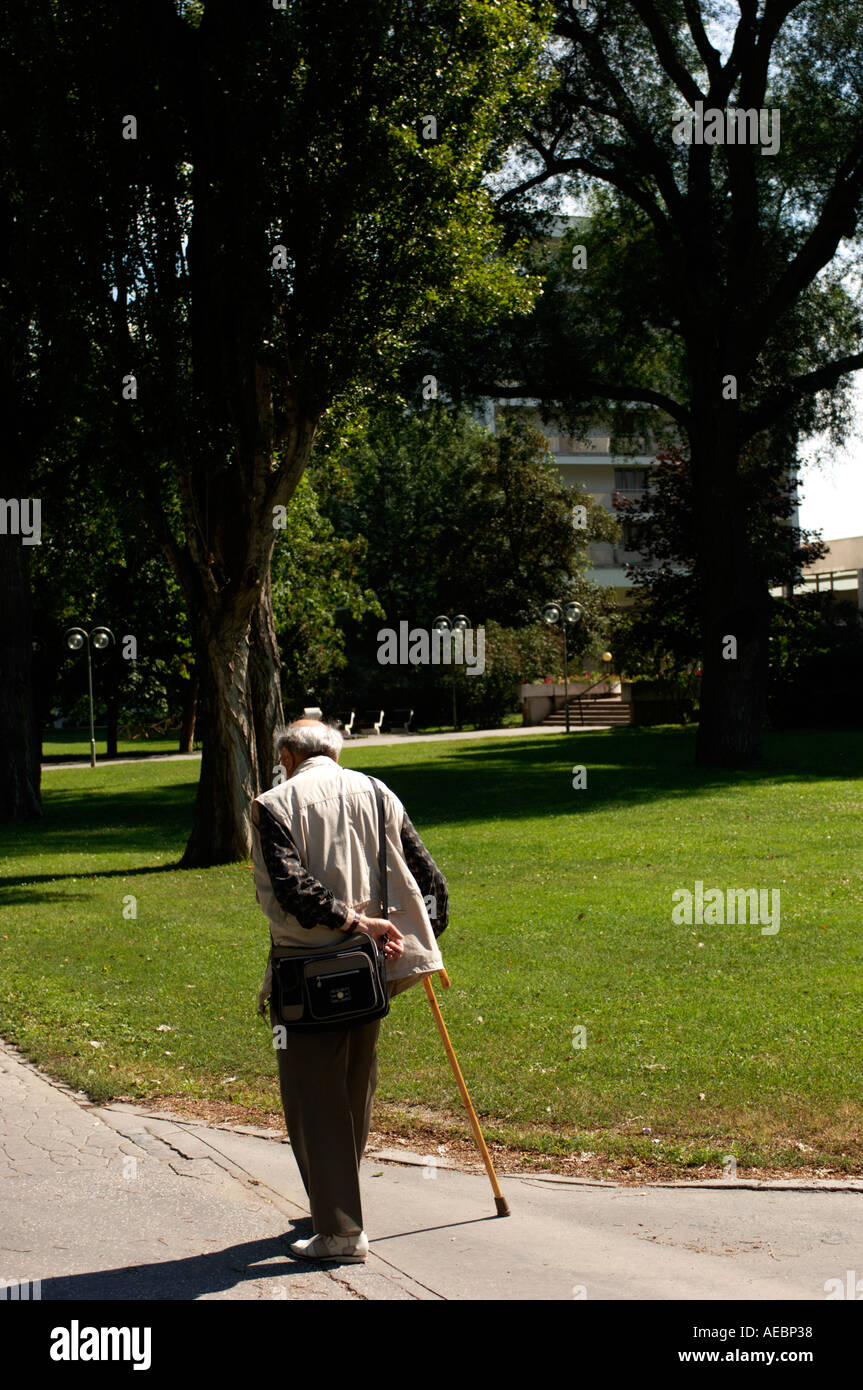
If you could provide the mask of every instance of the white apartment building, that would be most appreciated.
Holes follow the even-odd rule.
[[[803,572],[802,582],[793,589],[795,595],[816,592],[832,592],[838,600],[850,603],[863,613],[863,536],[834,539],[827,542],[828,548],[826,555]],[[772,593],[778,597],[784,592],[780,589],[773,589]]]
[[[564,433],[553,423],[543,423],[537,400],[525,399],[487,400],[482,421],[493,431],[509,407],[518,407],[546,437],[560,476],[569,485],[578,484],[596,501],[618,519],[613,503],[615,494],[624,499],[637,500],[643,491],[649,467],[655,462],[655,455],[647,452],[624,456],[612,454],[610,429],[601,423],[589,431],[586,438],[576,439]],[[614,589],[618,602],[625,604],[632,599],[632,586],[626,575],[624,565],[639,560],[630,523],[624,523],[619,544],[593,543],[588,548],[591,565],[586,576],[593,582]],[[558,243],[568,230],[588,227],[589,219],[581,216],[561,216],[556,218],[547,245]],[[643,441],[646,450],[650,443]]]
[[[543,424],[537,401],[522,398],[514,400],[489,400],[486,404],[483,419],[488,428],[494,430],[509,408],[518,407],[545,436],[561,479],[570,486],[577,483],[599,504],[618,520],[613,501],[615,494],[623,499],[637,500],[643,492],[650,466],[655,462],[655,455],[645,452],[635,455],[616,455],[611,452],[610,428],[599,426],[590,430],[586,438],[576,439],[559,431],[554,424]],[[615,545],[606,542],[589,544],[588,553],[591,563],[586,576],[593,582],[613,589],[618,602],[625,604],[632,599],[632,586],[625,573],[625,565],[639,560],[631,525],[624,521],[620,541]]]

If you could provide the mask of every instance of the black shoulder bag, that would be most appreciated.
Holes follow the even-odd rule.
[[[386,959],[380,943],[362,934],[352,934],[336,947],[306,948],[271,945],[272,997],[275,1020],[289,1031],[313,1032],[367,1023],[388,1015],[390,1005],[386,974]],[[381,917],[388,920],[388,899],[385,814],[381,790],[375,779],[369,778],[374,788],[377,805],[379,844],[378,856],[381,898]]]

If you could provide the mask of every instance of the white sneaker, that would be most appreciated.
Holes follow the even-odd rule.
[[[369,1247],[368,1237],[362,1231],[355,1235],[317,1234],[310,1238],[290,1244],[291,1251],[296,1257],[313,1260],[333,1259],[343,1262],[365,1262]]]

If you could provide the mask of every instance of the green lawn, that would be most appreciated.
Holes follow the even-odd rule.
[[[49,765],[54,762],[79,760],[88,763],[90,758],[89,727],[68,727],[62,730],[46,729],[43,735],[43,763]],[[178,733],[173,733],[165,737],[155,736],[148,738],[118,739],[118,756],[139,758],[153,755],[176,754],[178,750]],[[106,731],[104,726],[97,725],[95,729],[96,755],[98,760],[106,757]],[[422,732],[428,734],[454,731],[452,724],[423,726]],[[521,724],[521,714],[508,714],[503,717],[502,727],[515,727]],[[473,729],[474,725],[467,723],[464,728]],[[200,744],[195,747],[200,752]]]
[[[79,760],[88,763],[90,756],[90,736],[89,727],[70,727],[58,730],[52,728],[43,730],[42,762],[49,765],[54,762]],[[140,737],[133,739],[118,738],[118,755],[138,758],[156,755],[173,754],[178,752],[178,733],[172,733],[166,736]],[[103,759],[107,756],[106,734],[105,726],[95,725],[96,760]]]
[[[437,993],[486,1136],[549,1157],[586,1153],[597,1161],[652,1171],[720,1165],[732,1153],[741,1167],[830,1169],[834,1174],[863,1172],[863,934],[863,733],[771,735],[763,765],[748,774],[705,773],[692,767],[693,732],[659,728],[345,749],[345,763],[373,770],[398,792],[450,883],[451,924],[441,942],[453,987]],[[274,1055],[268,1026],[253,1012],[269,940],[247,865],[181,872],[175,866],[188,832],[198,764],[170,761],[44,772],[45,817],[41,823],[3,828],[0,1033],[46,1069],[102,1100],[113,1096],[198,1098],[279,1114]],[[402,1128],[431,1109],[464,1125],[460,1104],[421,985],[397,999],[381,1031],[377,1127]],[[763,935],[759,925],[674,925],[671,893],[698,881],[707,887],[780,889],[782,922],[776,935]],[[588,788],[573,790],[571,768],[586,765]],[[578,1026],[586,1029],[585,1047],[572,1047]]]

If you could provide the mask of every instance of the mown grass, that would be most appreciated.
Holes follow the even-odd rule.
[[[441,942],[453,987],[438,998],[487,1137],[543,1155],[577,1154],[685,1169],[735,1157],[739,1166],[819,1168],[834,1173],[863,1173],[863,1102],[861,1098],[863,957],[863,734],[772,734],[762,766],[742,775],[694,769],[692,731],[659,729],[373,747],[346,746],[344,762],[376,771],[400,796],[450,883],[451,923]],[[189,827],[198,767],[192,762],[132,762],[123,766],[45,771],[43,821],[2,828],[4,882],[0,934],[0,1032],[39,1064],[97,1099],[181,1096],[279,1114],[271,1038],[254,1005],[269,942],[247,865],[183,871],[176,867]],[[412,1115],[460,1117],[460,1104],[421,986],[396,999],[380,1034],[379,1110],[409,1130]],[[672,891],[698,881],[711,886],[780,889],[782,921],[777,935],[762,935],[759,925],[687,926],[671,922]],[[573,790],[571,768],[587,766],[587,789]],[[576,1026],[586,1029],[586,1046],[573,1047]]]
[[[90,754],[89,727],[69,727],[62,729],[47,729],[43,731],[42,762],[49,765],[53,762],[78,760],[89,762]],[[139,737],[135,739],[118,738],[117,756],[133,758],[178,753],[178,735],[173,733],[167,736]],[[104,726],[97,725],[94,731],[97,759],[107,757],[106,731]]]

